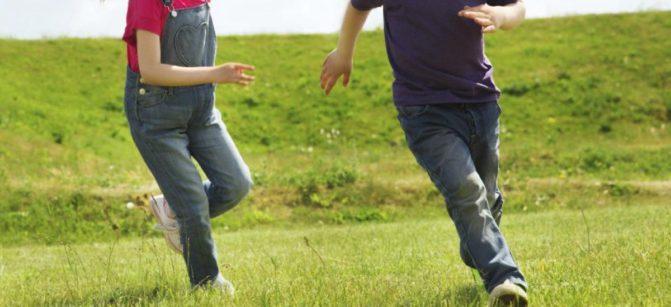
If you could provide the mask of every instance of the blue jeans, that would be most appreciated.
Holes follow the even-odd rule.
[[[506,242],[498,227],[502,212],[503,200],[497,185],[499,154],[499,121],[500,109],[497,102],[468,104],[446,104],[398,107],[398,118],[405,133],[407,142],[417,161],[428,173],[431,179],[446,201],[448,213],[454,222],[460,239],[461,256],[466,264],[478,270],[487,290],[491,292],[494,287],[507,280],[526,288],[526,281],[514,260]]]
[[[214,88],[212,84],[187,87],[162,87],[146,85],[139,82],[139,75],[128,68],[125,95],[125,110],[135,144],[166,198],[171,209],[175,212],[180,229],[180,236],[184,251],[184,257],[192,286],[202,285],[212,282],[219,273],[215,247],[211,234],[210,219],[228,211],[241,201],[250,190],[252,185],[250,173],[231,138],[221,118],[221,114],[215,107]],[[203,182],[192,158],[198,162],[210,181]]]

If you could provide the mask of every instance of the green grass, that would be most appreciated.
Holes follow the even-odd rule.
[[[257,65],[257,83],[250,88],[217,87],[217,103],[233,136],[253,172],[256,186],[251,196],[236,209],[213,222],[223,269],[236,284],[239,293],[233,301],[208,291],[189,293],[183,261],[168,252],[143,208],[143,194],[158,192],[131,140],[122,109],[125,57],[123,44],[117,40],[64,39],[40,41],[0,40],[0,293],[0,306],[55,305],[316,305],[483,305],[487,295],[458,257],[455,232],[446,215],[441,197],[406,149],[391,100],[391,72],[386,59],[382,31],[364,33],[359,41],[351,89],[338,88],[330,98],[320,93],[317,79],[323,57],[336,43],[335,35],[252,36],[219,38],[218,62],[239,61]],[[671,302],[669,221],[671,189],[671,40],[671,12],[533,19],[516,31],[487,36],[487,52],[496,67],[496,81],[503,91],[501,186],[506,196],[505,235],[530,282],[532,303],[539,306],[662,306]],[[126,201],[133,200],[139,207],[126,209]]]
[[[235,232],[221,231],[215,234],[224,273],[238,286],[235,299],[225,298],[214,291],[189,292],[182,258],[170,252],[161,238],[122,239],[104,244],[30,245],[0,249],[0,306],[114,305],[209,306],[231,305],[243,306],[483,306],[487,297],[482,285],[459,259],[456,232],[446,215],[440,218],[409,221],[341,226],[312,226],[289,229],[265,228]],[[663,306],[671,300],[669,272],[671,268],[671,244],[668,238],[671,232],[667,217],[671,215],[671,207],[654,205],[584,210],[557,210],[546,212],[509,214],[504,216],[503,231],[530,284],[530,297],[533,306]]]
[[[501,184],[507,196],[508,212],[542,211],[552,209],[623,205],[640,202],[668,204],[671,171],[671,60],[668,56],[671,12],[590,16],[529,21],[518,30],[487,36],[487,52],[496,68],[496,79],[503,92]],[[425,216],[413,207],[434,205],[442,200],[406,148],[391,100],[391,72],[387,62],[382,31],[364,33],[359,41],[351,90],[336,89],[330,98],[320,93],[317,80],[324,55],[336,44],[336,35],[247,36],[219,38],[218,63],[232,60],[256,64],[258,81],[251,88],[218,87],[217,101],[227,125],[254,174],[256,191],[240,208],[214,225],[218,228],[240,229],[266,224],[358,223],[363,220],[390,221]],[[36,241],[54,243],[56,238],[72,241],[112,240],[117,229],[124,235],[148,233],[149,223],[145,216],[123,209],[126,201],[140,194],[158,191],[130,138],[122,107],[126,52],[121,41],[105,39],[60,39],[35,41],[0,40],[0,167],[0,231],[4,232],[0,244],[18,244]],[[49,223],[54,215],[73,223]]]

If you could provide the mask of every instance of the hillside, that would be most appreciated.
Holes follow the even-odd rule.
[[[525,211],[605,205],[631,205],[642,199],[668,204],[671,175],[671,40],[671,13],[588,16],[529,21],[517,31],[487,36],[487,52],[496,68],[496,82],[502,89],[502,184],[507,193],[510,211]],[[247,204],[215,225],[232,229],[267,223],[313,222],[320,221],[337,223],[393,219],[406,214],[426,215],[411,208],[426,205],[439,210],[440,199],[405,147],[390,96],[391,72],[386,59],[382,31],[366,33],[360,38],[350,91],[337,88],[330,98],[320,92],[318,77],[323,57],[336,44],[336,35],[220,37],[218,62],[237,61],[255,64],[257,83],[246,89],[220,85],[217,90],[217,103],[232,134],[254,174],[257,188]],[[126,234],[149,231],[148,222],[140,210],[125,210],[125,201],[135,195],[157,191],[131,140],[123,113],[123,89],[125,69],[125,48],[120,40],[63,39],[40,41],[0,40],[0,179],[0,231],[7,234],[0,243],[33,240],[51,242],[80,239],[93,232],[97,239],[112,237],[111,229]]]

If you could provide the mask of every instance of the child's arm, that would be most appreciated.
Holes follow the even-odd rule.
[[[504,6],[491,6],[486,4],[474,7],[465,6],[464,10],[459,12],[459,16],[473,20],[481,26],[483,33],[491,33],[499,29],[508,30],[514,29],[524,21],[526,12],[525,6],[523,0],[517,0],[517,2]]]
[[[248,70],[254,70],[253,66],[244,64],[234,63],[229,63],[213,67],[186,67],[164,64],[161,63],[160,39],[158,35],[148,31],[138,30],[136,35],[137,37],[138,59],[140,68],[140,73],[144,83],[160,86],[186,86],[213,83],[232,83],[240,85],[247,85],[254,80],[253,76],[246,75],[244,72]]]
[[[361,11],[349,4],[346,11],[341,30],[337,48],[328,55],[324,61],[321,76],[321,87],[328,96],[339,78],[343,75],[343,86],[347,87],[349,82],[353,64],[353,56],[355,44],[358,36],[368,16],[369,11]]]

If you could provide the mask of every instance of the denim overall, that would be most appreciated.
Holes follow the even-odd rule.
[[[139,74],[128,68],[125,90],[125,110],[134,142],[177,218],[180,229],[180,236],[191,285],[196,286],[212,283],[219,274],[215,246],[212,238],[210,220],[234,207],[248,194],[252,184],[249,169],[242,159],[221,118],[221,114],[215,106],[214,84],[178,87],[167,87],[144,84]],[[197,7],[179,10],[167,18],[161,37],[161,63],[188,67],[213,66],[216,52],[216,38],[208,3]],[[192,158],[196,160],[210,181],[203,182]]]
[[[501,111],[497,101],[493,102],[458,104],[445,104],[398,107],[398,118],[405,133],[407,142],[417,161],[428,173],[433,182],[445,199],[448,212],[456,227],[460,240],[461,257],[465,264],[478,270],[487,290],[491,292],[493,288],[507,280],[526,289],[527,285],[525,278],[517,265],[499,228],[503,207],[503,198],[497,186],[497,179],[499,168],[499,116]]]

